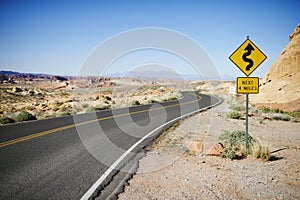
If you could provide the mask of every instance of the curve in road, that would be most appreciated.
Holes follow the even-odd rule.
[[[42,120],[3,126],[0,127],[0,192],[0,199],[43,199],[47,198],[64,199],[87,199],[100,191],[110,180],[113,175],[129,160],[163,131],[180,119],[206,108],[211,107],[219,103],[219,99],[205,95],[192,92],[183,92],[184,99],[167,102],[113,110],[108,110],[100,112]],[[154,120],[161,119],[163,114],[163,120]]]

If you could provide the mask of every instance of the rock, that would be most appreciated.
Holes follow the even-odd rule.
[[[216,143],[218,144],[215,144],[209,154],[209,155],[214,156],[219,156],[223,153],[224,149],[223,145],[220,143]]]
[[[269,117],[265,116],[264,118],[263,116],[263,120],[268,120],[272,121],[273,119]]]
[[[299,86],[300,78],[300,25],[299,23],[294,32],[289,36],[290,41],[288,45],[283,49],[281,53],[276,59],[270,67],[268,71],[264,77],[260,82],[259,94],[250,96],[250,102],[256,105],[287,110],[288,111],[293,111],[299,109],[299,104],[293,104],[297,108],[291,108],[290,102],[295,101],[299,102],[300,96],[300,84]],[[284,105],[290,105],[285,107]]]
[[[12,84],[16,84],[16,83],[13,79],[9,78],[8,83]]]
[[[13,87],[12,92],[15,93],[23,92],[23,90],[21,88],[17,87]]]
[[[109,96],[105,96],[104,98],[108,101],[111,101],[113,99]]]
[[[289,37],[289,41],[291,41],[295,36],[300,35],[300,24],[298,24],[298,25],[294,31]]]
[[[161,92],[165,92],[165,88],[163,87],[159,87],[158,91],[159,90]]]
[[[36,92],[32,89],[31,88],[28,92],[29,95],[33,96],[35,93]]]
[[[189,149],[189,150],[197,154],[200,154],[203,150],[203,143],[200,141],[194,141],[190,144]]]
[[[247,115],[250,117],[257,117],[259,115],[256,113],[251,113]]]
[[[6,81],[8,81],[8,79],[4,74],[0,74],[0,80],[1,82]]]

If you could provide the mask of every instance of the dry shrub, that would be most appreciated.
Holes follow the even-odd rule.
[[[241,113],[236,111],[233,111],[229,113],[228,112],[227,117],[228,117],[232,119],[241,119],[242,117]]]
[[[33,115],[30,113],[26,111],[22,111],[15,117],[15,121],[20,122],[25,121],[36,120],[37,118]]]
[[[257,144],[253,145],[251,149],[252,153],[252,155],[256,158],[260,158],[265,160],[269,160],[270,158],[270,151],[269,147],[258,145],[260,144]]]
[[[251,155],[255,157],[256,158],[260,158],[265,160],[269,160],[270,158],[270,151],[269,147],[263,146],[260,145],[257,140],[256,140],[250,135],[248,135],[248,146],[249,144],[248,150],[245,145],[246,141],[245,131],[224,131],[219,137],[219,142],[224,145],[224,150],[222,154],[222,158],[223,157],[231,159],[234,159],[242,157],[246,157],[247,155]]]

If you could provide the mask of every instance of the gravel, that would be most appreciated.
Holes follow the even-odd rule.
[[[119,194],[118,198],[122,200],[129,199],[246,199],[300,199],[300,175],[299,171],[300,159],[300,123],[270,120],[262,120],[259,116],[249,117],[249,132],[254,138],[258,139],[261,144],[269,146],[272,153],[272,161],[267,161],[259,160],[252,157],[248,157],[240,160],[230,160],[219,157],[206,155],[217,141],[217,138],[221,131],[226,130],[245,130],[245,120],[239,120],[229,119],[225,117],[229,110],[225,99],[224,103],[214,108],[193,116],[183,121],[174,129],[166,134],[166,136],[148,150],[146,156],[139,161],[139,166],[136,173],[125,188],[123,193]],[[203,151],[199,154],[194,154],[189,151],[189,144],[193,141],[202,141],[203,145]]]

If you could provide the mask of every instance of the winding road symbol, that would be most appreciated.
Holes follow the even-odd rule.
[[[229,58],[247,77],[268,57],[247,37],[247,38],[229,57]]]
[[[249,43],[244,50],[246,51],[242,56],[242,58],[244,61],[249,63],[246,67],[246,71],[249,71],[253,65],[254,64],[253,60],[252,60],[248,58],[247,57],[251,55],[251,52],[255,50],[253,46]]]

